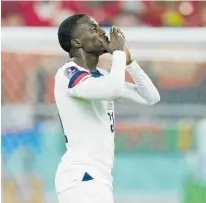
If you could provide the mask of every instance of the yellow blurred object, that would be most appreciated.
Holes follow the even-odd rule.
[[[22,203],[22,200],[19,195],[18,191],[18,187],[16,183],[12,179],[8,178],[3,178],[2,183],[3,181],[2,188],[2,195],[3,193],[2,198],[3,196],[2,201],[2,202],[7,203],[14,203],[15,200],[15,203]]]
[[[182,150],[182,151],[186,151],[192,148],[192,125],[190,125],[182,123],[182,124],[179,125],[179,131],[178,129],[179,135],[178,138],[179,136],[178,143],[178,148]]]
[[[23,198],[20,191],[21,189],[14,179],[10,178],[4,178],[3,181],[2,189],[3,197],[3,202],[6,203],[43,203],[44,201],[44,192],[42,182],[42,180],[36,177],[30,176],[32,177],[28,177],[28,184],[29,194],[28,199]]]
[[[162,20],[165,26],[182,26],[184,21],[183,17],[181,16],[182,15],[176,12],[168,12],[164,14],[163,13]]]
[[[28,181],[31,188],[31,193],[28,201],[26,202],[29,203],[43,203],[44,201],[44,192],[42,182],[42,180],[36,177],[29,177]]]

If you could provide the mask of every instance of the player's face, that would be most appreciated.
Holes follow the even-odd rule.
[[[85,16],[80,20],[80,24],[78,28],[78,33],[80,33],[79,38],[80,41],[82,45],[83,50],[88,53],[97,53],[101,54],[105,52],[105,50],[100,40],[104,40],[105,42],[109,43],[108,37],[106,35],[105,31],[99,27],[97,23],[93,18],[89,16]]]

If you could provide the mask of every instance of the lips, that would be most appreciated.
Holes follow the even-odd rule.
[[[104,39],[107,43],[109,43],[109,39],[105,34]]]

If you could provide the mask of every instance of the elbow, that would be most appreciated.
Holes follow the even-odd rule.
[[[149,100],[145,103],[149,106],[151,106],[159,102],[160,100],[160,95],[158,91],[157,90],[156,94],[154,94],[152,98],[150,99],[152,100]]]
[[[112,90],[112,94],[115,99],[119,98],[123,96],[123,88],[113,88]]]
[[[157,91],[153,98],[153,104],[155,104],[159,102],[160,100],[160,95],[158,91]]]
[[[123,96],[124,88],[124,82],[121,86],[121,84],[114,85],[113,83],[113,87],[112,85],[110,89],[112,95],[115,99],[119,98]]]
[[[108,83],[107,90],[112,98],[116,99],[122,97],[124,93],[124,89],[125,81],[124,77],[120,80],[114,80],[113,78],[109,77],[108,78]]]

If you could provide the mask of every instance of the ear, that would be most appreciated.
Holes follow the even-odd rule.
[[[82,46],[82,45],[79,39],[73,39],[71,42],[72,46],[76,48],[81,48]]]

